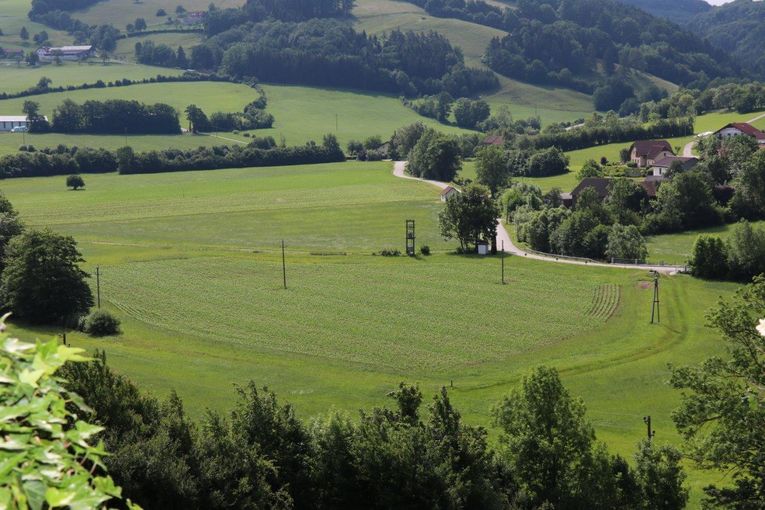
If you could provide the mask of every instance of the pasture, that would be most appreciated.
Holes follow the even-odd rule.
[[[188,11],[206,10],[211,3],[207,0],[179,0],[171,2],[164,0],[143,0],[138,2],[119,0],[106,0],[97,3],[83,10],[75,11],[72,15],[88,23],[95,24],[107,22],[123,30],[128,23],[133,23],[136,18],[143,17],[150,28],[163,24],[167,17],[156,17],[157,10],[163,7],[169,17],[176,18],[175,10],[178,5],[182,6]],[[244,0],[215,0],[214,4],[220,8],[236,7],[243,4]]]
[[[671,264],[685,264],[691,256],[694,244],[699,235],[710,235],[726,239],[730,236],[734,225],[733,224],[673,234],[667,234],[658,236],[654,236],[647,238],[647,246],[652,259],[656,261],[664,261]],[[765,221],[752,222],[752,226],[761,228],[765,227]]]
[[[41,24],[30,21],[27,16],[31,5],[30,0],[0,0],[0,25],[3,35],[0,35],[0,47],[12,49],[22,49],[26,52],[37,48],[31,38],[35,34],[44,30],[48,33],[51,44],[63,45],[72,43],[72,38],[65,32],[52,29]],[[26,27],[30,35],[30,40],[26,41],[21,40],[19,36],[22,27]],[[7,74],[3,70],[3,76]]]
[[[661,325],[647,325],[651,293],[644,272],[560,265],[508,257],[508,285],[499,284],[499,260],[451,255],[454,243],[441,240],[437,230],[438,190],[430,185],[393,178],[389,163],[345,163],[326,165],[127,176],[86,175],[86,191],[66,191],[63,177],[6,180],[1,186],[30,226],[50,228],[76,237],[84,254],[88,271],[101,266],[103,303],[123,320],[124,336],[98,341],[75,333],[68,336],[73,345],[106,350],[111,364],[152,392],[163,395],[175,387],[196,417],[206,408],[226,409],[232,401],[231,385],[253,379],[274,389],[306,418],[333,408],[350,411],[385,402],[385,393],[401,380],[419,383],[426,394],[453,382],[452,396],[469,422],[490,425],[489,409],[530,367],[545,363],[559,368],[572,392],[583,397],[600,436],[613,450],[628,455],[644,432],[641,416],[651,413],[662,441],[676,440],[669,416],[679,396],[665,385],[668,362],[690,363],[720,349],[714,333],[704,328],[703,313],[735,285],[697,281],[683,276],[664,278]],[[415,259],[372,256],[380,248],[402,247],[404,219],[417,219],[418,245],[429,244],[436,254]],[[288,291],[282,289],[279,240],[286,239]],[[15,327],[25,337],[52,334],[56,331]],[[695,486],[706,479],[694,473]]]

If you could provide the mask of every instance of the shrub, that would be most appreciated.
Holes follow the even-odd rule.
[[[429,256],[431,254],[430,247],[427,245],[423,245],[420,249],[420,253],[425,256]]]
[[[379,255],[384,256],[392,257],[396,257],[401,255],[401,252],[397,249],[384,249],[379,252]]]
[[[96,310],[88,315],[85,319],[83,325],[83,331],[92,336],[96,337],[111,336],[118,335],[120,332],[120,320],[107,311],[103,310]]]

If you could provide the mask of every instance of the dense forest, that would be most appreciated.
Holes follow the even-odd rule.
[[[444,36],[433,32],[421,34],[396,30],[379,38],[356,31],[342,20],[317,18],[297,23],[272,20],[255,23],[249,21],[211,37],[202,45],[193,48],[190,61],[191,66],[198,69],[215,69],[234,78],[256,77],[261,80],[279,83],[293,83],[320,86],[358,88],[412,96],[446,91],[457,98],[496,88],[497,78],[490,71],[466,68],[461,50],[452,46]]]
[[[730,54],[744,65],[751,68],[761,75],[765,72],[765,3],[744,0],[730,3],[698,15],[691,19],[688,27],[698,33],[702,33],[713,45]]]
[[[703,0],[675,0],[668,2],[665,0],[620,0],[621,2],[641,9],[657,17],[662,17],[684,26],[692,16],[710,11],[712,8],[708,3]]]

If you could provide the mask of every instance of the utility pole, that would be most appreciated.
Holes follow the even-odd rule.
[[[651,417],[649,414],[648,416],[644,416],[643,420],[647,427],[647,438],[650,443],[655,435],[655,430],[652,429],[652,424]]]
[[[502,285],[505,285],[505,265],[504,261],[505,257],[504,245],[504,241],[502,241],[501,246],[501,252],[500,256],[501,262],[501,277]]]
[[[659,288],[659,273],[655,271],[653,272],[654,280],[654,290],[652,306],[651,320],[651,324],[660,323],[660,311]]]
[[[96,269],[97,291],[97,308],[100,309],[101,307],[101,303],[100,282],[100,266],[97,266]]]
[[[283,239],[282,241],[282,255],[283,277],[283,284],[285,291],[287,288],[286,270],[285,249],[285,244]]]

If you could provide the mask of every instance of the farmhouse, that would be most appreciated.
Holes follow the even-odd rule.
[[[454,188],[450,186],[446,186],[441,192],[440,194],[440,198],[442,202],[446,202],[448,199],[450,197],[456,193],[458,193],[458,191]]]
[[[658,189],[660,185],[665,179],[664,175],[649,175],[639,184],[645,190],[646,194],[649,199],[654,199],[657,197]]]
[[[0,116],[0,132],[9,132],[16,128],[28,128],[29,124],[28,120],[26,116]]]
[[[203,23],[206,14],[205,11],[193,11],[186,13],[184,17],[179,17],[179,19],[183,25],[191,26],[192,25],[198,25]]]
[[[601,200],[606,198],[608,194],[610,186],[610,179],[597,177],[589,177],[582,180],[574,189],[571,193],[563,193],[560,195],[564,206],[569,207],[574,206],[578,198],[585,189],[589,188],[593,188]]]
[[[481,141],[481,145],[488,146],[504,146],[505,141],[503,137],[499,135],[489,135]]]
[[[0,48],[0,58],[4,58],[6,59],[13,60],[22,59],[24,54],[23,50],[17,49],[8,49]]]
[[[761,147],[765,145],[765,133],[764,133],[751,125],[747,123],[730,123],[717,131],[713,134],[719,139],[725,139],[737,136],[749,136],[755,138],[755,139]]]
[[[691,169],[700,161],[694,157],[686,157],[670,156],[654,162],[651,166],[651,172],[653,176],[663,176],[667,174],[670,168],[674,165],[679,165],[683,171]]]
[[[44,62],[51,62],[58,58],[61,60],[76,61],[83,60],[92,57],[94,53],[93,45],[84,45],[82,46],[43,47],[37,50],[37,54],[40,60]]]
[[[674,152],[670,144],[664,140],[647,140],[643,141],[636,141],[630,148],[630,160],[641,168],[651,167],[657,161],[671,156],[675,156]]]

